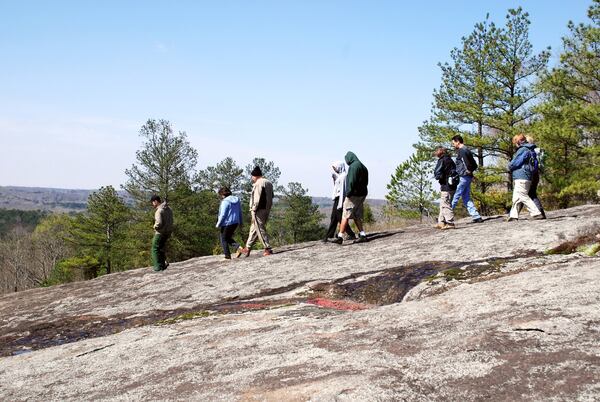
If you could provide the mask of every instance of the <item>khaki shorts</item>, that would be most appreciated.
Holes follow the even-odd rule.
[[[362,219],[363,215],[363,206],[366,196],[349,196],[345,198],[343,205],[343,219]]]

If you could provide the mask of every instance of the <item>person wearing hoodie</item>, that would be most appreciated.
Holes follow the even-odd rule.
[[[253,183],[252,192],[250,198],[250,202],[251,224],[248,239],[244,248],[238,251],[237,258],[242,254],[248,257],[252,247],[259,238],[264,248],[263,256],[268,256],[273,254],[269,241],[266,227],[273,201],[273,186],[271,182],[263,177],[260,167],[256,166],[251,173],[251,179]]]
[[[349,220],[353,219],[359,231],[359,237],[355,242],[364,242],[368,240],[362,224],[363,208],[364,203],[368,194],[368,170],[360,161],[354,153],[349,151],[345,156],[345,163],[349,166],[345,184],[345,198],[343,205],[342,219],[338,236],[334,242],[341,245],[344,239],[344,235],[349,225]]]
[[[226,187],[222,187],[218,192],[219,196],[222,200],[220,204],[218,219],[216,227],[220,229],[220,240],[224,253],[225,259],[231,259],[231,255],[229,247],[231,244],[238,253],[241,248],[240,244],[234,241],[233,234],[242,221],[241,204],[239,198],[231,193],[230,189]]]
[[[155,232],[152,243],[151,254],[153,265],[153,269],[155,272],[166,270],[169,264],[166,261],[166,244],[172,233],[173,229],[173,213],[166,201],[162,202],[161,198],[157,195],[151,196],[151,202],[155,210],[155,220],[153,228]]]
[[[330,219],[330,224],[326,235],[322,242],[326,242],[331,238],[336,238],[336,230],[342,219],[342,215],[343,203],[345,199],[344,193],[345,191],[346,169],[346,164],[340,161],[332,162],[332,176],[334,184],[332,197],[333,203]],[[356,237],[349,224],[346,229],[349,239],[355,239]]]
[[[520,134],[513,136],[512,143],[517,149],[511,161],[507,167],[512,174],[513,182],[513,188],[512,207],[507,222],[518,220],[519,214],[519,205],[524,204],[533,219],[543,219],[543,215],[528,194],[531,186],[531,181],[536,167],[533,162],[537,158],[535,152],[536,145],[527,143],[525,135]]]
[[[458,184],[458,175],[456,172],[456,165],[444,147],[438,147],[434,153],[438,160],[434,172],[434,176],[440,185],[440,192],[441,196],[440,201],[440,211],[436,228],[444,230],[455,228],[453,211],[451,205],[451,201]]]

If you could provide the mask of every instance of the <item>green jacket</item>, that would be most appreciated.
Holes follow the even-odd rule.
[[[368,170],[360,161],[353,152],[349,151],[345,156],[345,160],[349,167],[346,179],[346,196],[367,196],[368,192],[367,185],[368,187]]]

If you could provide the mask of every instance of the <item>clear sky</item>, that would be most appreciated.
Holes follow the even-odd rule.
[[[199,169],[231,156],[243,167],[257,155],[273,161],[282,169],[282,184],[297,180],[315,196],[330,195],[330,162],[343,159],[345,152],[352,149],[370,170],[370,197],[383,198],[393,169],[410,155],[418,136],[417,127],[429,116],[433,89],[440,85],[438,62],[448,61],[450,52],[489,12],[491,19],[502,26],[507,9],[521,5],[531,16],[530,38],[537,51],[551,45],[556,62],[568,20],[584,23],[591,0],[464,0],[382,1],[378,0],[180,1],[56,1],[0,0],[0,185],[10,185],[91,189],[106,185],[118,186],[126,181],[124,170],[130,167],[141,144],[139,129],[148,118],[169,119],[176,131],[185,131],[199,155]]]

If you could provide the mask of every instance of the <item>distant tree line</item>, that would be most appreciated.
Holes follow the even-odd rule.
[[[597,201],[600,188],[600,0],[594,0],[588,10],[589,22],[580,24],[568,23],[570,33],[564,37],[559,62],[549,69],[550,47],[536,54],[529,39],[529,15],[520,8],[508,10],[503,26],[498,26],[487,17],[475,26],[473,31],[461,39],[461,46],[450,51],[451,62],[440,64],[442,84],[433,92],[434,100],[430,118],[419,127],[420,139],[413,156],[398,167],[389,184],[387,197],[392,213],[421,214],[437,197],[435,192],[423,179],[433,175],[432,152],[438,145],[447,147],[451,138],[459,133],[473,151],[479,166],[475,177],[474,196],[480,212],[486,214],[503,213],[510,204],[512,178],[506,167],[516,150],[511,141],[514,134],[525,133],[534,137],[537,145],[543,149],[545,157],[540,188],[544,205],[548,208],[565,208],[583,203]]]
[[[103,187],[89,196],[85,212],[73,214],[52,214],[18,211],[0,212],[0,223],[11,229],[2,238],[0,245],[0,294],[29,288],[89,279],[102,275],[148,265],[154,215],[150,202],[151,195],[156,194],[170,204],[175,216],[175,228],[169,247],[169,257],[173,262],[221,252],[215,226],[219,205],[219,199],[216,192],[222,186],[228,186],[243,202],[245,224],[235,237],[245,242],[249,228],[248,200],[251,189],[250,172],[256,165],[260,166],[264,176],[273,182],[277,200],[268,226],[275,246],[318,239],[324,235],[321,213],[300,183],[292,182],[286,187],[279,185],[280,169],[272,162],[257,156],[243,169],[230,157],[203,170],[197,170],[197,152],[191,147],[185,132],[174,133],[169,121],[150,119],[141,127],[142,144],[136,155],[136,162],[126,171],[127,181],[122,187],[134,201],[127,204],[112,186]]]

